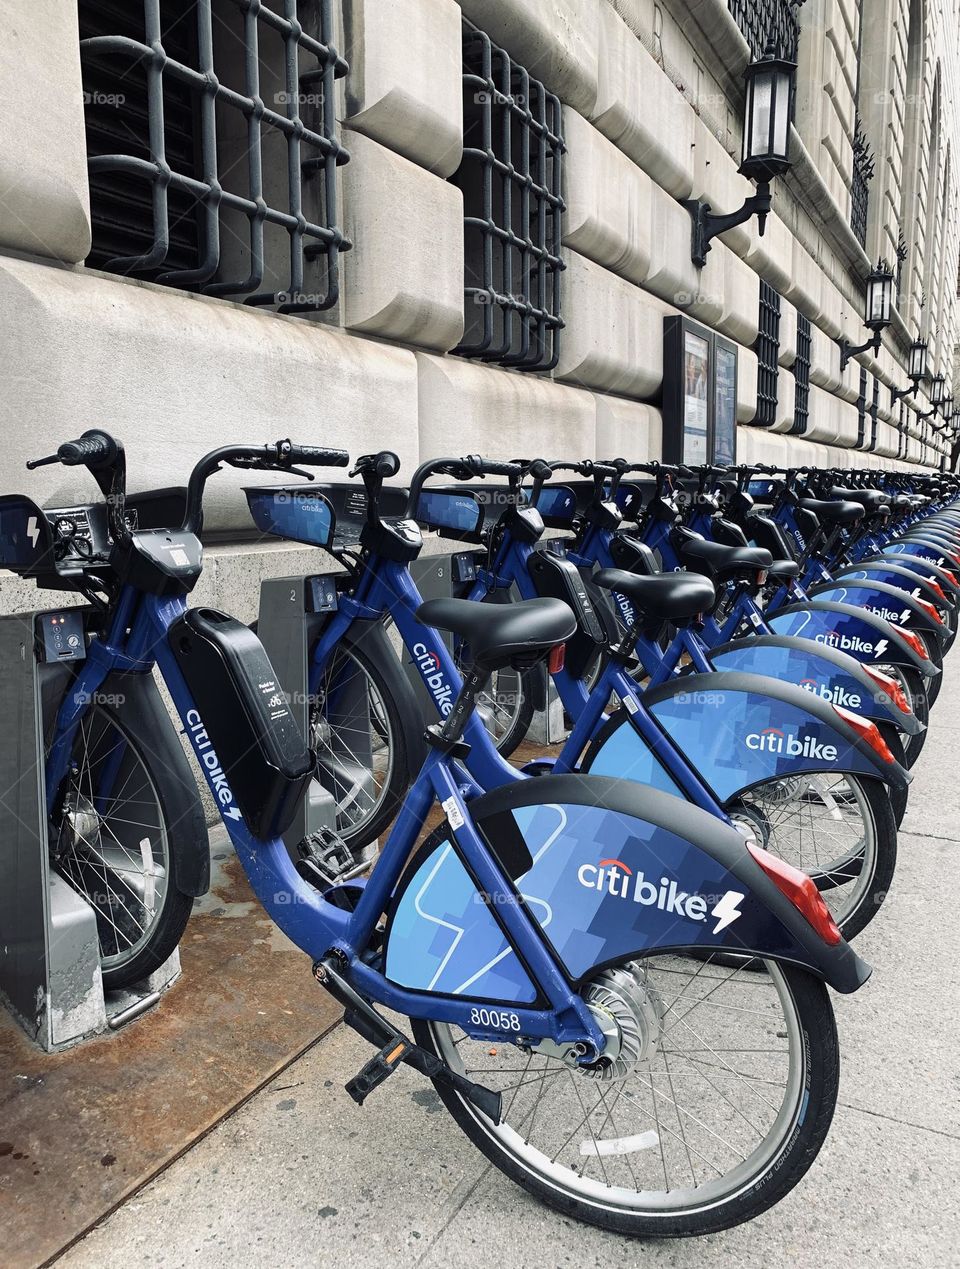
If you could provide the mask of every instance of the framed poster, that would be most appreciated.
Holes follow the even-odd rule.
[[[737,357],[736,347],[718,336],[715,338],[714,413],[713,442],[711,462],[722,465],[734,464],[736,460],[736,427]]]
[[[738,360],[737,345],[684,316],[669,316],[664,319],[663,427],[663,461],[698,466],[705,463],[727,464],[736,462],[736,420]]]
[[[683,370],[684,376],[683,403],[683,429],[680,461],[697,466],[708,461],[708,415],[709,341],[692,331],[685,329]]]

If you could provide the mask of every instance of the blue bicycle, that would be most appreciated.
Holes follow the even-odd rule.
[[[574,774],[513,779],[484,794],[463,766],[475,721],[471,705],[492,671],[507,664],[529,668],[573,635],[576,620],[564,602],[548,598],[504,607],[441,599],[422,606],[411,622],[470,636],[471,665],[442,722],[427,728],[425,761],[369,877],[329,887],[308,839],[295,866],[281,838],[315,768],[256,634],[224,613],[186,605],[203,565],[199,534],[205,480],[223,464],[260,471],[343,464],[343,452],[289,444],[221,447],[196,464],[176,527],[143,528],[126,513],[123,450],[109,434],[92,430],[45,460],[89,467],[106,498],[62,526],[23,495],[0,499],[0,561],[25,576],[79,590],[92,600],[65,661],[70,672],[56,714],[43,777],[54,840],[96,871],[129,750],[135,751],[155,784],[180,744],[169,720],[145,737],[126,727],[80,778],[76,742],[107,683],[123,688],[159,670],[251,886],[271,917],[313,960],[315,978],[345,1006],[345,1021],[378,1050],[346,1087],[360,1103],[404,1062],[429,1077],[458,1125],[501,1171],[562,1212],[627,1235],[674,1236],[707,1233],[749,1219],[778,1201],[808,1169],[827,1133],[837,1094],[839,1049],[826,983],[848,993],[863,984],[870,970],[843,940],[813,883],[715,817],[668,794],[621,781]],[[384,522],[376,546],[385,559],[409,549],[409,524]],[[435,802],[445,821],[410,858]],[[411,1018],[412,1038],[383,1016],[377,1004]],[[143,854],[138,893],[145,898],[153,866]],[[312,502],[303,517],[322,519],[322,502]],[[158,800],[164,834],[176,829]]]
[[[874,726],[791,684],[752,674],[703,673],[664,682],[655,692],[643,694],[629,673],[646,621],[688,623],[714,601],[713,585],[699,576],[636,578],[617,572],[607,582],[629,588],[641,617],[622,643],[610,650],[599,678],[589,685],[580,677],[584,658],[605,640],[596,610],[573,563],[535,547],[544,527],[539,511],[522,503],[518,484],[530,465],[480,459],[437,459],[421,465],[412,479],[409,500],[417,520],[382,515],[383,479],[398,472],[397,456],[384,452],[359,459],[356,470],[366,485],[366,518],[354,556],[337,547],[334,510],[323,492],[253,487],[247,495],[256,524],[269,533],[333,549],[347,566],[309,653],[312,730],[319,753],[319,779],[337,798],[339,840],[349,831],[350,854],[325,860],[330,881],[371,859],[358,851],[375,837],[374,827],[390,821],[414,776],[409,762],[420,712],[383,628],[388,617],[441,717],[447,714],[461,686],[456,664],[443,640],[415,620],[422,600],[408,569],[422,549],[418,521],[465,542],[487,537],[489,561],[477,570],[454,649],[470,653],[470,615],[491,605],[469,603],[516,587],[524,598],[561,597],[578,614],[577,630],[550,668],[573,727],[558,757],[549,764],[554,773],[591,770],[640,782],[681,797],[760,840],[765,848],[812,876],[848,939],[873,919],[890,887],[896,862],[896,823],[883,786],[905,787],[906,777]],[[480,787],[489,791],[517,778],[475,713],[467,722],[467,768]],[[487,534],[482,504],[473,490],[425,485],[435,475],[466,478],[501,474],[518,487]],[[624,704],[612,717],[606,712],[612,698]]]

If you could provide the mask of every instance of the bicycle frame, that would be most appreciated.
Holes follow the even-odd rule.
[[[472,783],[465,787],[457,765],[432,748],[367,881],[351,883],[361,893],[353,911],[341,910],[304,881],[297,872],[282,839],[259,840],[250,833],[208,740],[202,718],[167,643],[167,630],[187,609],[184,598],[160,599],[125,586],[119,598],[105,639],[91,643],[90,653],[59,710],[45,773],[48,806],[53,806],[68,771],[76,732],[108,674],[114,671],[148,673],[156,664],[168,689],[222,819],[255,894],[272,920],[304,951],[317,961],[334,949],[344,957],[350,983],[367,998],[407,1016],[455,1024],[477,1038],[502,1038],[502,1032],[471,1023],[476,1001],[409,991],[391,983],[363,958],[435,800],[443,806],[460,850],[497,914],[507,938],[525,966],[545,1008],[509,1004],[523,1035],[551,1038],[558,1043],[590,1042],[596,1052],[603,1051],[603,1036],[582,1000],[573,992],[486,844],[474,828],[467,803],[480,789]],[[513,779],[520,776],[504,762]]]
[[[435,631],[417,622],[415,612],[423,600],[406,566],[378,557],[369,558],[354,596],[341,597],[338,611],[319,636],[310,667],[310,692],[316,695],[323,672],[347,629],[356,621],[377,620],[389,613],[441,716],[447,714],[463,683],[445,644]],[[564,669],[553,676],[562,700],[575,724],[551,770],[556,774],[575,771],[581,754],[606,721],[605,706],[613,694],[629,704],[633,726],[664,772],[663,790],[678,794],[726,822],[724,810],[697,773],[661,730],[643,705],[642,696],[633,680],[615,663],[609,662],[591,692]],[[472,791],[493,789],[526,777],[501,757],[480,718],[472,714],[462,735],[470,750],[463,762]],[[523,599],[537,595],[524,565],[529,546],[514,542],[509,550]],[[488,571],[479,569],[477,583],[469,597],[478,599],[487,593]]]

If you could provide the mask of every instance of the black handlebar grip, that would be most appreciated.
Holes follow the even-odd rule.
[[[350,463],[349,454],[344,450],[294,444],[290,443],[286,455],[292,464],[301,464],[309,466],[344,467]]]
[[[67,466],[82,465],[92,468],[106,466],[114,461],[118,452],[117,442],[107,433],[97,429],[90,429],[78,439],[62,443],[57,449],[57,457],[62,464]]]
[[[383,478],[392,478],[400,471],[400,460],[397,454],[391,451],[380,451],[376,456],[374,464],[376,474]]]
[[[536,459],[531,462],[527,469],[527,475],[535,480],[547,480],[553,473],[553,468],[551,464],[541,459]]]

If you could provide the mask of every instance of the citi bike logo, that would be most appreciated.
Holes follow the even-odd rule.
[[[889,622],[899,625],[904,625],[909,621],[912,614],[910,609],[906,608],[900,612],[889,609],[883,606],[877,606],[873,607],[866,607],[866,610],[871,612]]]
[[[800,687],[823,700],[835,705],[855,711],[861,707],[862,701],[860,694],[846,690],[840,684],[832,685],[822,684],[810,678],[799,681]]]
[[[199,714],[196,710],[192,709],[187,713],[187,723],[191,739],[199,761],[206,770],[215,795],[221,807],[223,816],[239,822],[242,818],[241,814],[215,751],[212,746]]]
[[[441,670],[439,658],[422,643],[416,643],[412,651],[425,684],[442,716],[449,715],[453,707],[453,693]]]
[[[579,867],[576,878],[583,887],[695,921],[704,923],[709,917],[717,919],[712,932],[719,933],[742,915],[740,904],[745,896],[742,892],[726,891],[710,910],[708,897],[698,894],[689,894],[679,889],[676,882],[662,876],[658,884],[647,880],[642,871],[636,873],[627,865],[616,858],[602,859],[598,865],[586,863]]]
[[[856,652],[868,654],[882,655],[889,645],[887,639],[881,639],[875,644],[854,635],[841,635],[833,631],[814,635],[814,640],[843,651]]]
[[[614,592],[614,596],[620,611],[621,616],[626,624],[628,629],[632,627],[634,623],[635,617],[633,606],[625,596],[618,592]]]
[[[768,727],[757,733],[751,733],[744,738],[745,746],[752,751],[791,757],[802,757],[828,761],[834,761],[838,756],[838,749],[834,744],[818,742],[814,736],[808,735],[801,739],[794,735],[789,734],[776,727]]]

